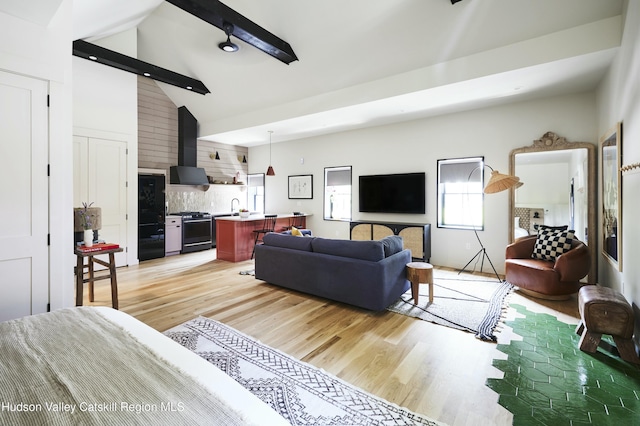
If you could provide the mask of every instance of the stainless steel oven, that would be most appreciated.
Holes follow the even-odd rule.
[[[204,250],[211,249],[212,245],[212,236],[211,232],[212,224],[212,219],[211,214],[199,212],[179,212],[178,215],[182,216],[182,253],[186,253]]]

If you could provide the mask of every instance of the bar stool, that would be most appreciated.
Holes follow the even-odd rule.
[[[274,232],[277,216],[278,215],[265,215],[263,223],[261,228],[253,230],[253,232],[255,235],[254,247],[252,252],[251,259],[255,258],[254,257],[255,251],[255,247],[257,244],[262,242],[262,238],[266,233]]]
[[[74,253],[77,257],[76,276],[76,306],[82,306],[83,302],[83,283],[89,283],[89,301],[94,302],[94,281],[105,279],[110,279],[111,285],[112,307],[118,310],[118,293],[117,288],[116,265],[114,254],[124,251],[122,247],[113,249],[99,250],[92,252],[83,252],[78,249],[74,249]],[[94,263],[98,263],[108,269],[108,274],[97,277],[94,272]],[[108,262],[94,257],[94,256],[108,254]],[[84,278],[84,269],[88,268],[88,278]],[[88,258],[88,264],[84,265],[84,258]]]
[[[294,227],[301,230],[304,225],[304,216],[302,213],[298,212],[294,212],[292,217],[290,219],[290,224],[282,229],[286,230],[290,230]]]

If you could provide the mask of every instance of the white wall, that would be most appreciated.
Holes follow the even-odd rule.
[[[128,182],[127,207],[128,214],[127,233],[128,239],[127,264],[137,264],[137,188],[138,146],[137,75],[77,57],[73,57],[73,131],[74,135],[121,141],[126,141],[128,148],[127,178]],[[133,29],[93,43],[135,57],[137,50],[137,30]]]
[[[296,210],[314,213],[307,223],[315,235],[349,239],[349,224],[344,222],[324,221],[322,217],[324,167],[352,165],[354,198],[353,220],[374,220],[432,224],[432,263],[461,269],[479,248],[473,232],[436,228],[436,167],[438,159],[474,156],[484,156],[487,164],[500,171],[508,172],[510,149],[530,145],[549,130],[572,141],[597,142],[595,93],[587,93],[549,98],[401,123],[334,134],[287,142],[277,143],[277,134],[273,135],[272,163],[277,176],[266,178],[266,212],[288,212]],[[427,172],[427,213],[423,215],[395,215],[359,213],[357,204],[358,182],[357,176],[364,174],[410,172]],[[498,272],[504,272],[504,253],[508,240],[508,192],[485,196],[485,230],[479,234]],[[311,173],[314,177],[314,198],[310,200],[289,200],[287,192],[287,176]],[[269,161],[269,145],[249,148],[249,173],[265,173]]]
[[[0,45],[0,69],[48,81],[51,104],[49,111],[49,161],[51,168],[49,198],[49,227],[51,236],[49,274],[49,282],[51,310],[73,305],[74,292],[73,269],[67,266],[75,259],[71,249],[73,242],[73,225],[71,212],[72,204],[72,175],[71,110],[71,76],[72,72],[70,51],[72,20],[72,0],[63,0],[48,26],[40,26],[0,12],[0,37],[3,41]]]
[[[69,44],[71,40],[72,16],[71,18],[72,0],[63,0],[48,26],[43,26],[0,12],[0,32],[3,37],[3,41],[0,45],[0,69],[46,80],[62,82],[69,78],[70,69],[68,68],[69,54]]]
[[[548,163],[543,165],[533,165],[519,164],[516,168],[516,174],[525,185],[517,189],[516,193],[515,207],[538,208],[544,209],[544,224],[552,226],[568,225],[570,221],[570,185],[571,177],[568,163],[558,163],[552,164]],[[580,239],[584,241],[581,235]]]
[[[640,162],[640,78],[640,0],[627,0],[625,4],[625,16],[624,33],[620,51],[608,73],[598,92],[598,134],[602,135],[617,122],[623,121],[622,165]],[[640,259],[640,247],[637,242],[640,238],[640,223],[637,219],[637,213],[640,209],[640,169],[637,168],[631,172],[622,174],[622,250],[620,255],[622,262],[622,272],[600,255],[599,260],[599,280],[601,284],[618,289],[635,305],[636,313],[639,313],[640,297],[640,263],[636,260]],[[599,183],[599,193],[601,193],[601,183]],[[640,322],[640,317],[636,317],[637,322]],[[603,220],[599,216],[599,223]],[[601,228],[599,234],[603,233]]]
[[[540,173],[541,169],[539,165],[517,165],[517,175],[525,184],[516,193],[516,207],[533,207],[537,204],[543,204],[547,203],[556,204],[568,204],[569,196],[569,184],[571,177],[569,174],[569,165],[565,163],[548,164],[548,163],[544,165],[545,174]],[[560,179],[563,185],[557,184]]]

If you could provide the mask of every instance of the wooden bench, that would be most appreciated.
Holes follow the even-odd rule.
[[[581,287],[578,294],[579,309],[581,320],[576,329],[576,333],[580,335],[579,349],[586,352],[595,353],[601,342],[601,334],[608,334],[612,336],[621,358],[629,362],[640,364],[640,360],[637,353],[632,338],[634,330],[634,317],[632,308],[623,295],[610,288],[593,285]]]

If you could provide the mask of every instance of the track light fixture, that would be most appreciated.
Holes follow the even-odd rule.
[[[214,26],[223,30],[226,23],[232,24],[232,32],[235,38],[243,41],[248,44],[281,61],[286,64],[299,60],[290,45],[285,41],[265,29],[241,14],[225,5],[218,0],[165,0],[168,2],[181,9]],[[220,48],[224,49],[221,43]],[[229,39],[228,43],[232,44]]]
[[[234,30],[234,26],[227,22],[223,22],[223,29],[227,37],[227,41],[223,42],[218,45],[220,49],[226,52],[234,52],[238,50],[239,46],[235,44],[230,41],[230,36]]]

